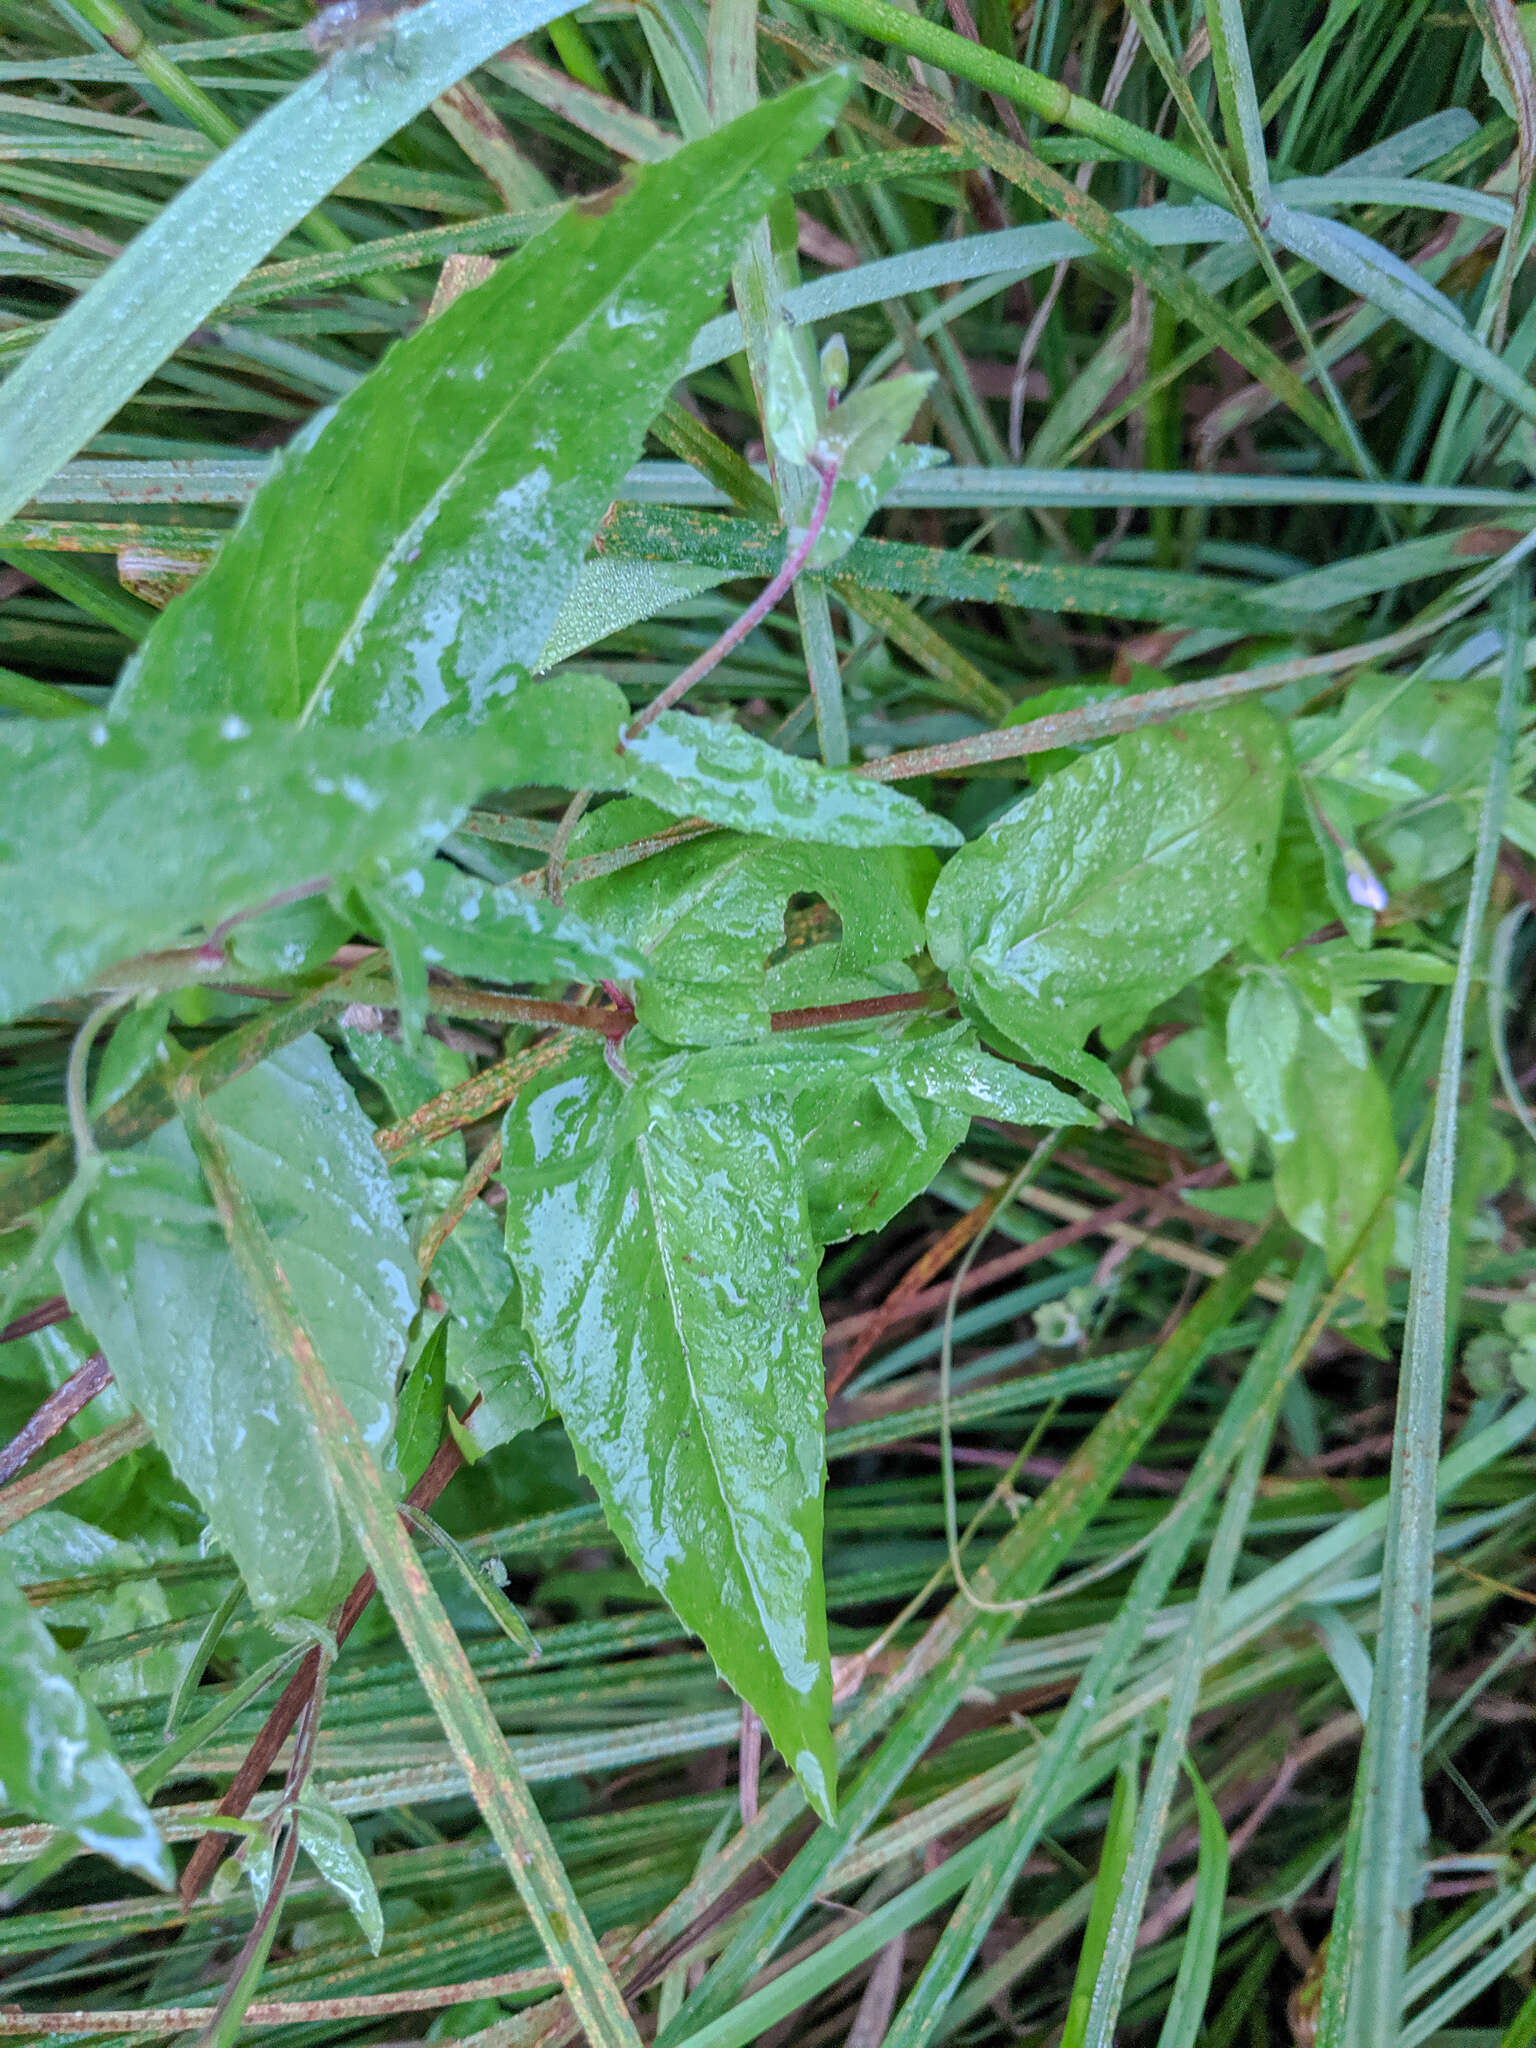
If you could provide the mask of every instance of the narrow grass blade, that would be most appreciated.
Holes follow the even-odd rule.
[[[1228,148],[1239,159],[1251,204],[1261,217],[1268,209],[1269,175],[1262,116],[1257,95],[1242,9],[1237,0],[1206,0],[1204,15],[1211,46],[1212,61]]]
[[[1366,1728],[1357,1787],[1358,1849],[1350,1891],[1342,1891],[1330,1947],[1319,2035],[1320,2048],[1367,2048],[1400,2032],[1409,1931],[1418,1894],[1426,1823],[1422,1799],[1422,1746],[1430,1643],[1435,1527],[1435,1471],[1442,1424],[1458,1113],[1466,1013],[1506,804],[1522,686],[1529,607],[1529,583],[1523,575],[1509,580],[1503,603],[1504,658],[1499,707],[1499,734],[1483,807],[1455,983],[1451,990],[1423,1185],[1399,1392],[1371,1716]]]
[[[1315,1321],[1302,1334],[1298,1327],[1320,1288],[1323,1269],[1320,1253],[1310,1249],[1271,1339],[1284,1324],[1290,1340],[1272,1348],[1278,1364],[1249,1434],[1212,1540],[1172,1686],[1164,1723],[1148,1775],[1134,1841],[1130,1847],[1082,2037],[1082,2048],[1111,2048],[1135,1951],[1138,1933],[1180,1769],[1188,1765],[1187,1742],[1205,1668],[1214,1651],[1218,1615],[1230,1586],[1256,1499],[1284,1389],[1320,1329]]]
[[[388,64],[375,45],[340,53],[246,131],[143,230],[113,267],[64,314],[8,381],[0,438],[0,519],[9,519],[99,430],[267,253],[383,142],[477,64],[563,13],[566,0],[428,0],[388,28]]]
[[[1062,2048],[1086,2048],[1094,1986],[1099,1977],[1117,1901],[1122,1890],[1136,1826],[1137,1806],[1137,1762],[1134,1754],[1122,1757],[1117,1773],[1092,1899],[1062,2039]]]
[[[852,1716],[840,1743],[840,1754],[852,1758],[903,1706],[906,1710],[840,1805],[838,1827],[818,1829],[774,1887],[744,1915],[734,1939],[664,2040],[667,2048],[687,2040],[691,2031],[729,2009],[761,1962],[813,1901],[827,1869],[872,1826],[904,1778],[949,1719],[992,1650],[1012,1631],[1014,1613],[979,1610],[958,1594],[928,1630],[903,1670]],[[1018,1524],[972,1575],[972,1595],[989,1606],[1029,1598],[1047,1585],[1191,1378],[1214,1338],[1248,1297],[1273,1255],[1274,1240],[1268,1233],[1235,1257],[1224,1276],[1206,1292]],[[915,1680],[922,1688],[908,1705]],[[765,1822],[778,1801],[759,1815]]]
[[[840,21],[849,28],[971,80],[1053,122],[1104,143],[1118,153],[1209,199],[1221,201],[1221,184],[1202,162],[1161,138],[1071,92],[1064,85],[1001,56],[985,46],[882,0],[813,0],[816,12]]]
[[[1165,1517],[1127,1595],[1046,1742],[1028,1788],[1019,1795],[1005,1825],[994,1832],[995,1847],[950,1920],[887,2039],[886,2048],[917,2048],[934,2037],[977,1951],[1047,1822],[1053,1779],[1073,1765],[1194,1542],[1213,1499],[1235,1457],[1244,1456],[1246,1469],[1267,1444],[1277,1403],[1319,1293],[1320,1269],[1315,1259],[1294,1286],[1223,1413],[1177,1503]],[[1196,1690],[1205,1659],[1198,1657],[1193,1671]]]
[[[1199,1841],[1194,1900],[1172,1995],[1156,2048],[1196,2048],[1219,1950],[1230,1856],[1226,1832],[1215,1803],[1193,1765],[1186,1761],[1185,1768],[1195,1798],[1199,1829]]]

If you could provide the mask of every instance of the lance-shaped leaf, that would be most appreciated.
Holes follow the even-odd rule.
[[[273,1349],[253,1313],[180,1126],[166,1126],[130,1152],[114,1155],[57,1267],[70,1299],[102,1344],[118,1383],[148,1423],[175,1471],[203,1505],[212,1531],[232,1555],[259,1607],[323,1611],[344,1562],[343,1531],[310,1410],[296,1386],[291,1359]],[[309,1037],[285,1049],[211,1099],[209,1107],[237,1171],[264,1222],[324,1364],[366,1442],[381,1455],[394,1427],[395,1386],[417,1293],[416,1273],[399,1208],[368,1122],[317,1038]]]
[[[1281,729],[1261,708],[1242,706],[1128,734],[1052,775],[946,865],[927,909],[930,950],[968,1006],[1030,1055],[1078,1079],[1082,1042],[1092,1029],[1136,1019],[1219,959],[1247,931],[1262,910],[1278,822],[1284,763]]]
[[[615,1531],[640,1570],[700,1636],[725,1678],[752,1704],[819,1811],[831,1811],[835,1776],[828,1726],[831,1699],[822,1577],[823,1373],[815,1256],[787,1116],[770,1100],[693,1106],[630,1097],[597,1055],[583,1054],[524,1090],[508,1112],[503,1132],[508,1248],[522,1285],[524,1321],[551,1397]]]
[[[86,988],[109,966],[136,952],[177,944],[284,891],[312,883],[378,879],[429,854],[486,784],[513,779],[525,746],[518,730],[407,741],[345,732],[302,733],[267,721],[205,717],[137,719],[130,728],[83,721],[57,725],[18,721],[0,727],[0,772],[6,783],[7,819],[0,836],[0,1016],[13,1017],[35,1003]]]
[[[788,754],[734,725],[675,711],[664,713],[625,746],[627,788],[678,816],[697,815],[738,830],[785,839],[846,846],[955,846],[961,838],[955,827],[889,786]]]
[[[100,1715],[78,1690],[68,1660],[11,1576],[9,1565],[0,1559],[0,1660],[6,1676],[0,1688],[0,1808],[51,1823],[132,1873],[166,1888],[174,1882],[174,1863],[139,1792],[114,1751]]]
[[[536,668],[597,524],[719,296],[745,234],[834,116],[848,86],[832,77],[791,92],[637,173],[624,191],[572,206],[546,231],[387,355],[380,367],[284,454],[210,572],[167,609],[143,646],[124,710],[191,705],[398,732],[474,723]]]
[[[597,929],[566,909],[510,885],[496,886],[476,879],[440,860],[399,872],[370,893],[374,901],[387,904],[393,921],[409,929],[427,965],[470,977],[502,983],[637,976],[644,972],[644,958],[621,938]]]

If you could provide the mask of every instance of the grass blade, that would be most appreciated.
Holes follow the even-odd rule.
[[[1200,1829],[1194,1900],[1173,1993],[1156,2048],[1196,2048],[1219,1950],[1229,1862],[1228,1840],[1219,1812],[1199,1775],[1186,1760],[1185,1768],[1195,1799]]]
[[[0,426],[0,519],[10,519],[119,409],[281,239],[382,143],[476,65],[564,12],[564,0],[428,0],[389,27],[389,64],[373,46],[339,53],[245,132],[145,228],[114,266],[64,314],[6,383],[5,420]]]
[[[1526,577],[1514,576],[1507,586],[1503,609],[1504,657],[1499,706],[1499,735],[1485,796],[1455,982],[1450,995],[1422,1193],[1397,1410],[1381,1606],[1372,1698],[1357,1781],[1358,1851],[1352,1888],[1341,1896],[1330,1949],[1319,2035],[1320,2048],[1362,2048],[1399,2034],[1410,1926],[1418,1892],[1425,1826],[1421,1780],[1435,1540],[1435,1472],[1442,1422],[1458,1111],[1466,1014],[1506,805],[1523,675],[1529,601]]]

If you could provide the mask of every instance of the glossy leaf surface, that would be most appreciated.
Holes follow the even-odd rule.
[[[137,721],[132,729],[83,722],[49,726],[18,721],[0,726],[0,768],[7,785],[7,825],[0,833],[0,1013],[13,1017],[39,1001],[74,993],[128,955],[181,942],[280,892],[310,882],[381,877],[395,864],[419,860],[449,832],[469,802],[506,765],[494,737],[405,742],[341,733],[306,734],[236,719],[176,719]]]
[[[818,1808],[828,1812],[836,1795],[828,1723],[830,1691],[821,1567],[823,1380],[815,1254],[785,1116],[767,1104],[658,1105],[630,1116],[624,1090],[596,1054],[585,1054],[523,1091],[503,1126],[508,1248],[522,1285],[525,1321],[554,1403],[613,1526],[638,1568],[703,1640],[725,1678],[751,1703]]]
[[[374,1880],[350,1822],[313,1786],[307,1787],[296,1807],[296,1821],[301,1845],[332,1889],[346,1902],[373,1956],[379,1955],[384,1935],[383,1911]]]
[[[960,841],[955,828],[897,790],[781,751],[735,725],[669,711],[625,745],[629,768],[625,786],[677,816],[697,815],[737,830],[791,840],[846,846],[954,846]]]
[[[125,1869],[155,1884],[170,1887],[175,1874],[171,1857],[139,1792],[113,1750],[99,1714],[79,1691],[68,1660],[14,1581],[7,1563],[0,1559],[0,1658],[6,1677],[0,1689],[0,1806],[53,1824]]]
[[[1263,905],[1278,821],[1283,762],[1281,731],[1264,711],[1246,706],[1131,733],[1053,775],[947,863],[928,908],[929,948],[966,1003],[1026,1051],[1062,1071],[1092,1029],[1143,1013],[1220,958],[1249,929]]]
[[[793,1094],[792,1109],[814,1233],[822,1245],[881,1227],[929,1184],[950,1153],[964,1139],[972,1116],[979,1113],[1027,1125],[1091,1124],[1093,1117],[1082,1105],[1046,1083],[984,1053],[970,1030],[959,1026],[936,1031],[925,1020],[870,1073],[851,1072],[835,1057]]]
[[[722,832],[666,850],[618,871],[569,886],[566,899],[573,910],[627,940],[648,963],[637,993],[640,1016],[661,1035],[690,1043],[766,1030],[769,1004],[764,975],[770,958],[786,946],[786,910],[794,896],[818,896],[836,913],[837,963],[843,973],[909,957],[923,942],[922,912],[937,868],[932,854],[921,848],[832,848]],[[605,806],[573,843],[573,853],[592,856],[644,837],[667,825],[666,813],[642,801]]]
[[[1299,1232],[1322,1249],[1332,1272],[1338,1272],[1381,1203],[1387,1204],[1354,1271],[1353,1285],[1375,1317],[1384,1313],[1383,1276],[1392,1243],[1391,1196],[1398,1164],[1390,1097],[1371,1056],[1357,1010],[1341,997],[1323,1012],[1300,1000],[1278,973],[1246,978],[1228,1016],[1227,1056],[1244,1103],[1270,1145],[1275,1164],[1275,1197],[1282,1212]]]
[[[344,1561],[343,1531],[308,1406],[297,1391],[290,1360],[271,1349],[245,1294],[181,1128],[169,1124],[130,1152],[114,1155],[74,1237],[57,1259],[61,1282],[106,1352],[112,1371],[241,1570],[256,1605],[267,1609],[324,1608]],[[228,1153],[265,1225],[324,1365],[368,1445],[381,1454],[393,1430],[395,1384],[416,1299],[416,1273],[398,1204],[366,1118],[313,1036],[290,1046],[211,1099],[210,1106]],[[183,1196],[174,1222],[164,1192]]]
[[[505,983],[635,977],[644,972],[644,958],[622,939],[594,928],[573,913],[511,885],[495,886],[465,874],[440,859],[403,870],[369,892],[370,902],[386,909],[394,929],[408,933],[424,965],[481,980]]]
[[[455,1380],[481,1402],[464,1425],[477,1447],[487,1452],[547,1419],[550,1412],[549,1397],[525,1326],[521,1291],[515,1280],[504,1303],[455,1368]]]
[[[826,129],[847,89],[836,77],[808,85],[638,172],[619,197],[570,207],[555,224],[388,354],[381,366],[286,451],[208,575],[170,606],[150,635],[131,685],[130,710],[191,706],[400,733],[471,725],[521,685],[539,661],[597,524],[721,290],[743,237],[798,160]]]

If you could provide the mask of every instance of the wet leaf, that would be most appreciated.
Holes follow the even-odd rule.
[[[427,1011],[430,970],[437,969],[490,982],[598,981],[606,977],[634,978],[645,970],[643,958],[620,939],[591,927],[575,915],[514,885],[495,886],[463,873],[444,860],[402,870],[385,883],[358,890],[364,925],[373,927],[389,948],[395,968],[402,1023],[409,1037],[420,1033]]]
[[[957,845],[961,836],[953,826],[889,786],[786,753],[737,726],[679,711],[664,713],[625,746],[629,766],[624,786],[678,817],[696,815],[737,830],[791,840],[852,847]]]
[[[1277,828],[1284,762],[1281,730],[1264,711],[1247,705],[1129,734],[1052,775],[946,865],[927,910],[930,950],[967,1007],[1038,1062],[1085,1080],[1079,1049],[1090,1030],[1147,1009],[1174,993],[1238,942],[1262,910]]]
[[[807,365],[810,355],[809,341],[800,338],[786,322],[775,325],[769,347],[767,383],[764,395],[763,417],[768,439],[780,462],[804,466],[815,450],[823,409],[820,395],[813,386]]]
[[[80,1596],[48,1600],[40,1615],[51,1627],[69,1630],[80,1688],[96,1706],[165,1695],[175,1690],[185,1659],[185,1647],[171,1639],[157,1646],[135,1639],[138,1630],[157,1628],[174,1618],[166,1589],[144,1570],[151,1565],[152,1550],[143,1544],[118,1540],[99,1525],[58,1508],[33,1511],[0,1538],[0,1557],[21,1583],[31,1585],[79,1576],[98,1584]],[[113,1638],[129,1639],[114,1654]]]
[[[260,1608],[322,1610],[344,1565],[342,1528],[308,1405],[295,1386],[291,1361],[269,1347],[215,1222],[189,1220],[174,1231],[142,1229],[132,1197],[141,1162],[180,1181],[189,1204],[204,1191],[182,1128],[170,1124],[130,1151],[114,1155],[74,1237],[56,1261],[68,1296],[101,1342],[119,1386],[144,1417],[178,1476],[197,1497]],[[393,1430],[395,1385],[417,1296],[415,1266],[396,1199],[368,1123],[317,1038],[299,1040],[211,1098],[209,1106],[236,1170],[266,1226],[320,1356],[366,1443],[381,1453]]]
[[[1389,1095],[1372,1059],[1356,1009],[1340,996],[1325,1013],[1298,999],[1280,974],[1246,977],[1228,1019],[1228,1057],[1244,1103],[1268,1141],[1275,1162],[1275,1199],[1289,1223],[1324,1251],[1331,1272],[1337,1272],[1377,1208],[1395,1186],[1398,1160]],[[1352,1281],[1374,1320],[1384,1315],[1383,1274],[1392,1249],[1393,1220],[1389,1200]]]
[[[1285,1140],[1290,1136],[1286,1078],[1296,1056],[1300,1040],[1301,1008],[1290,980],[1282,973],[1246,974],[1236,991],[1227,1015],[1225,1059],[1247,1111],[1268,1138]]]
[[[903,438],[935,379],[934,372],[914,372],[887,378],[847,396],[822,424],[818,451],[824,462],[835,463],[851,478],[874,477]]]
[[[853,1235],[879,1229],[927,1187],[969,1129],[970,1117],[961,1109],[915,1097],[891,1076],[879,1075],[850,1079],[833,1071],[795,1094],[792,1109],[813,1237],[818,1244],[831,1245]]]
[[[1091,1125],[1095,1119],[1087,1109],[1049,1084],[983,1052],[968,1026],[939,1028],[921,1019],[872,1073],[850,1072],[832,1044],[823,1070],[793,1092],[792,1109],[816,1241],[824,1244],[880,1227],[928,1185],[951,1151],[965,1138],[972,1115],[986,1115],[1029,1126]]]
[[[374,1956],[379,1955],[384,1935],[383,1913],[376,1886],[349,1821],[312,1784],[306,1787],[295,1809],[300,1843],[324,1878],[348,1906]]]
[[[443,1435],[446,1386],[448,1324],[445,1317],[431,1330],[401,1390],[395,1430],[395,1464],[403,1489],[407,1491],[417,1483],[440,1444]]]
[[[938,867],[931,853],[921,848],[835,848],[723,832],[676,847],[617,871],[567,888],[570,907],[635,946],[648,965],[636,992],[639,1015],[659,1035],[680,1043],[705,1043],[766,1031],[769,1005],[765,976],[768,961],[786,945],[786,911],[793,897],[819,897],[837,916],[832,928],[839,971],[849,973],[914,954],[923,944],[922,911]],[[573,842],[573,856],[594,855],[644,837],[668,823],[665,813],[642,801],[605,806]]]
[[[542,1422],[551,1414],[549,1397],[524,1322],[521,1291],[514,1277],[510,1292],[488,1327],[484,1329],[454,1370],[455,1381],[480,1399],[480,1403],[464,1426],[481,1452],[489,1451]]]
[[[1251,1169],[1258,1127],[1239,1090],[1229,1062],[1224,1034],[1203,1025],[1181,1036],[1158,1057],[1158,1066],[1172,1085],[1199,1097],[1221,1154],[1238,1179],[1245,1179]]]
[[[154,707],[224,708],[284,720],[328,722],[395,733],[475,725],[537,666],[593,534],[654,415],[683,369],[692,335],[714,309],[742,240],[798,160],[826,130],[848,88],[835,76],[805,85],[632,175],[628,187],[604,206],[579,204],[387,355],[378,369],[286,450],[208,575],[166,609],[145,643],[123,707],[136,715]]]
[[[624,1090],[597,1054],[585,1054],[521,1093],[503,1126],[508,1248],[522,1285],[526,1325],[552,1398],[612,1526],[639,1569],[703,1641],[725,1678],[751,1703],[818,1809],[828,1813],[836,1794],[828,1722],[831,1699],[821,1567],[823,1383],[815,1254],[786,1117],[757,1103],[681,1107],[662,1101],[631,1116]]]
[[[143,1800],[116,1755],[98,1712],[79,1691],[69,1661],[14,1581],[8,1563],[0,1559],[0,1659],[6,1678],[0,1689],[0,1806],[58,1827],[128,1871],[166,1889],[174,1883],[175,1866]]]
[[[470,876],[441,860],[403,870],[370,891],[371,902],[387,906],[393,925],[409,929],[427,966],[476,979],[507,984],[553,980],[595,981],[604,977],[638,977],[646,965],[641,955],[620,938],[590,926],[571,912],[509,884],[498,887]]]
[[[450,1379],[454,1379],[464,1352],[492,1322],[513,1281],[497,1220],[482,1202],[474,1201],[439,1250],[431,1268],[431,1285],[448,1309],[451,1320],[447,1338]],[[464,1082],[470,1070],[466,1058],[426,1035],[409,1051],[385,1032],[344,1028],[341,1036],[353,1060],[382,1093],[391,1119],[404,1119],[438,1093]],[[467,1163],[464,1136],[456,1132],[393,1163],[389,1174],[415,1249],[458,1194]]]
[[[873,515],[893,490],[909,477],[942,464],[947,458],[944,452],[930,446],[903,443],[893,448],[873,471],[840,474],[832,493],[827,516],[806,563],[811,570],[823,570],[842,558],[863,533]]]
[[[375,878],[422,858],[451,830],[472,798],[512,764],[495,737],[403,742],[350,733],[303,733],[233,718],[156,718],[125,729],[91,721],[58,725],[13,721],[0,727],[0,772],[6,777],[8,826],[0,835],[0,1014],[14,1017],[34,1004],[88,987],[111,965],[137,952],[176,945],[279,892],[314,881]]]
[[[642,620],[648,619],[689,597],[697,595],[730,579],[728,570],[631,558],[592,556],[585,563],[550,632],[537,665],[545,670]]]

